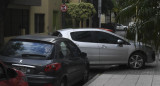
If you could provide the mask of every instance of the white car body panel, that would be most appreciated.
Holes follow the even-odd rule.
[[[67,38],[71,40],[76,44],[78,45],[78,46],[82,52],[86,52],[87,54],[87,56],[92,67],[92,65],[112,64],[127,64],[128,62],[128,60],[132,53],[136,51],[141,51],[145,53],[146,53],[147,57],[146,56],[147,60],[146,63],[147,62],[153,62],[154,60],[154,58],[152,56],[153,50],[147,49],[142,48],[142,45],[138,46],[133,43],[131,43],[127,45],[125,44],[121,46],[118,45],[120,44],[115,44],[99,43],[83,42],[75,41],[71,38],[71,34],[70,34],[71,32],[86,31],[97,31],[104,32],[108,34],[110,34],[124,40],[125,41],[129,43],[128,40],[120,36],[115,34],[108,31],[103,30],[99,29],[91,28],[84,28],[82,29],[67,29],[57,30],[63,35],[61,36]],[[149,58],[150,61],[148,61]]]

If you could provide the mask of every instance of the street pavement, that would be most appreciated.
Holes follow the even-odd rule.
[[[117,66],[106,69],[107,70],[103,73],[99,74],[89,81],[84,85],[82,86],[160,86],[160,62],[153,62],[155,63],[147,64],[146,63],[146,67],[144,69],[136,70],[128,68],[124,66]]]

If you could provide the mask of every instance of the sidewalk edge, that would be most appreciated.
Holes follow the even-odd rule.
[[[84,86],[88,86],[90,84],[102,74],[97,74],[97,75],[93,77],[93,78],[83,85]]]

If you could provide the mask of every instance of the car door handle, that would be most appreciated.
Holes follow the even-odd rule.
[[[102,44],[102,48],[107,48],[107,46],[103,45]]]

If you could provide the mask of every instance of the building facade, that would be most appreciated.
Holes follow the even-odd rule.
[[[62,3],[62,0],[10,0],[10,2],[8,6],[5,14],[4,27],[4,39],[6,43],[10,38],[21,35],[32,34],[36,34],[38,33],[43,34],[47,34],[61,28],[61,14],[60,7]]]

